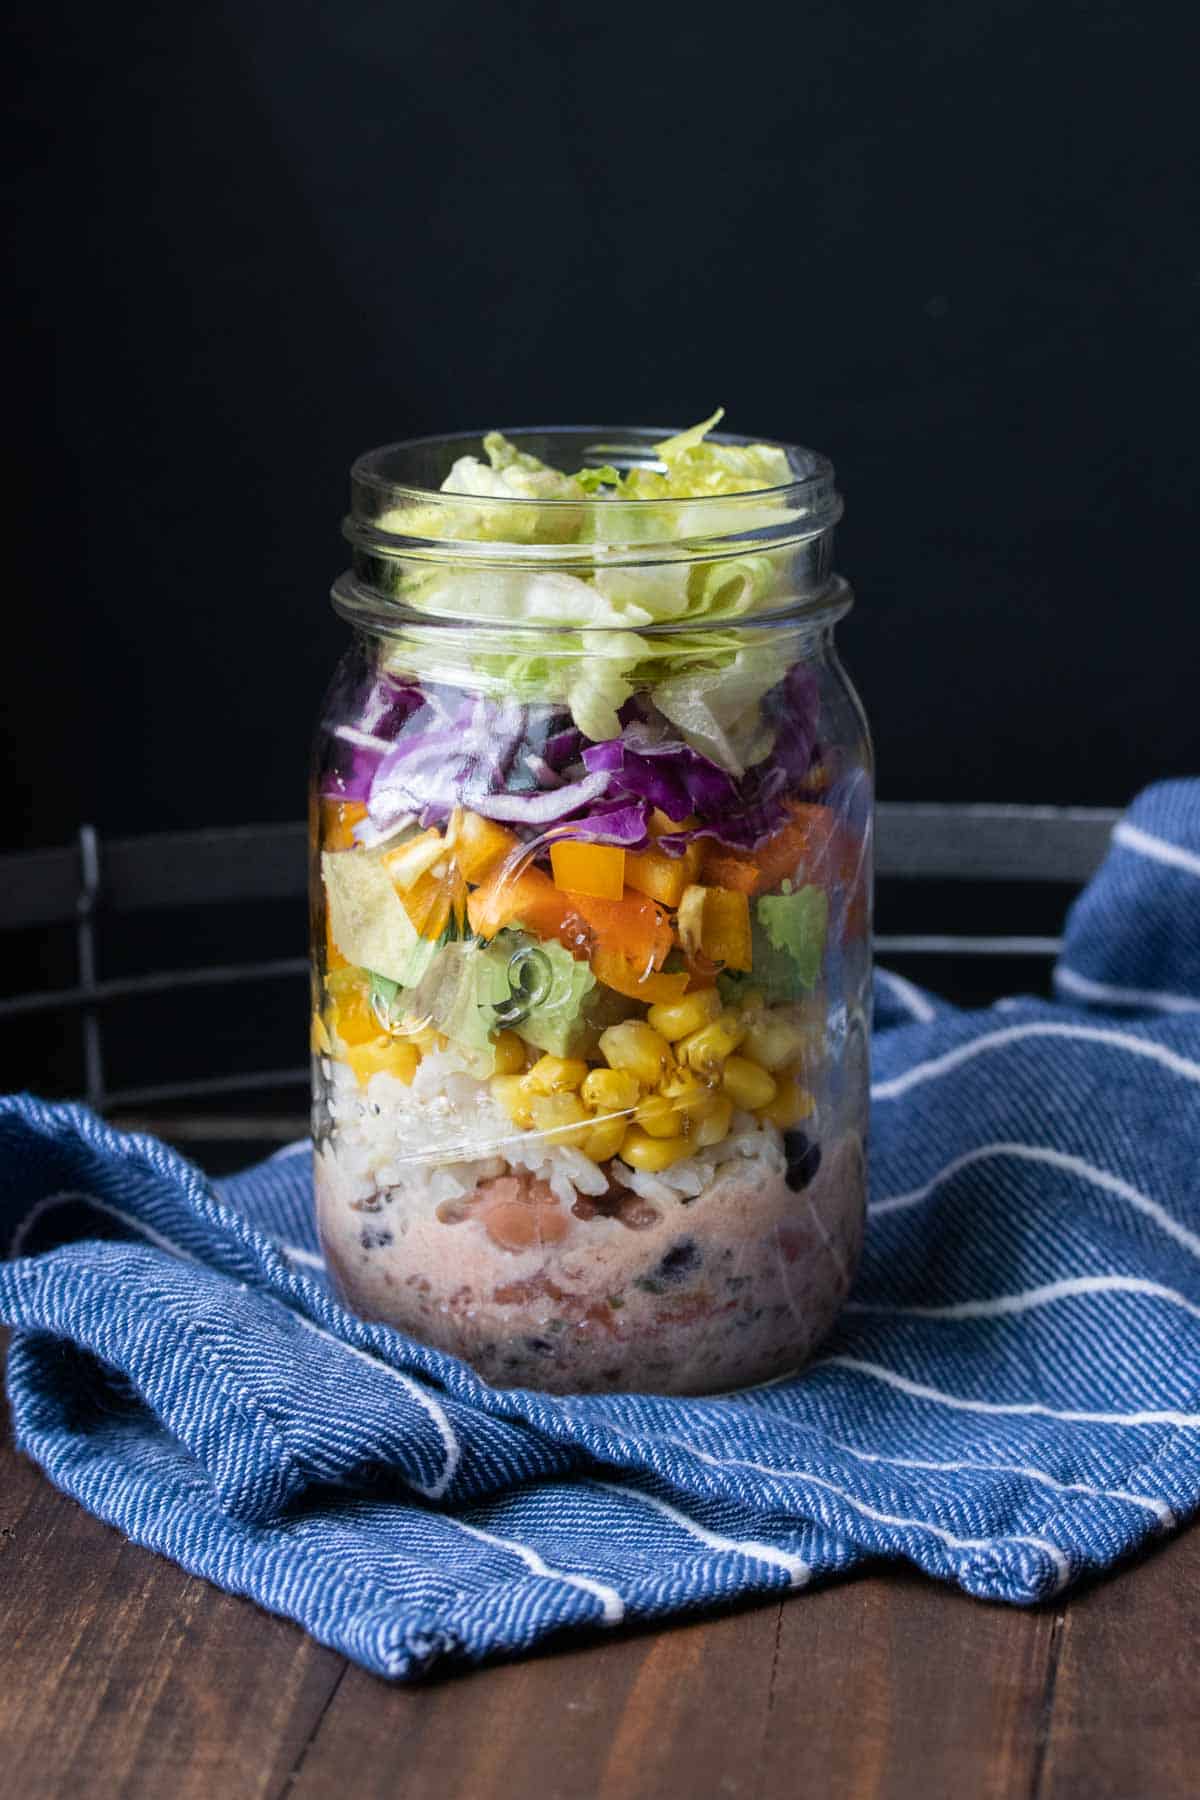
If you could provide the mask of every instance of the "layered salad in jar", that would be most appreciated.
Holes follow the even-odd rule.
[[[314,815],[314,1128],[317,1217],[327,1264],[348,1305],[467,1360],[490,1382],[555,1390],[715,1391],[770,1378],[800,1365],[834,1320],[859,1256],[864,1206],[870,806],[869,756],[860,714],[829,647],[829,617],[794,618],[786,532],[765,551],[698,551],[708,499],[786,493],[795,473],[783,447],[713,441],[710,421],[633,458],[565,473],[494,433],[449,468],[440,491],[456,498],[450,535],[423,522],[417,500],[372,522],[371,539],[436,546],[388,565],[390,615],[345,608],[360,630],[328,698],[318,742]],[[616,554],[603,536],[618,513],[681,550],[646,563]],[[491,552],[516,543],[519,567]]]

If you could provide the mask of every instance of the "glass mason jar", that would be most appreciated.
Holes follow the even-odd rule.
[[[371,451],[352,470],[351,569],[333,587],[334,606],[354,632],[320,717],[313,792],[313,1033],[315,1181],[320,1234],[331,1275],[349,1307],[467,1360],[491,1383],[559,1391],[709,1392],[762,1381],[796,1368],[829,1330],[856,1270],[864,1218],[870,940],[871,751],[861,707],[834,652],[833,631],[852,597],[830,566],[832,530],[841,510],[829,463],[808,451],[776,445],[787,475],[771,489],[666,501],[600,493],[582,478],[563,499],[535,476],[522,494],[443,491],[480,440],[444,437]],[[575,428],[515,434],[516,456],[562,469],[654,469],[653,433]]]

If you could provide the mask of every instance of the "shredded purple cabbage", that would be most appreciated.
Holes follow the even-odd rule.
[[[414,816],[426,827],[443,822],[457,804],[539,836],[550,827],[569,826],[572,838],[636,849],[647,844],[649,813],[656,808],[677,824],[695,816],[699,823],[659,839],[663,852],[677,856],[695,839],[712,838],[734,850],[752,850],[787,822],[785,799],[806,777],[815,755],[819,688],[813,674],[798,664],[762,701],[764,717],[775,728],[771,752],[739,778],[681,741],[661,719],[627,702],[622,737],[588,745],[563,707],[525,706],[375,677],[356,707],[352,723],[335,726],[328,739],[321,793],[367,805],[366,833],[375,841]]]

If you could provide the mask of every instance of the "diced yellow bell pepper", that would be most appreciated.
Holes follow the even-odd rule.
[[[699,844],[692,843],[678,856],[670,856],[655,847],[641,852],[627,852],[625,862],[625,881],[628,886],[673,909],[678,907],[686,888],[696,881],[702,852]]]
[[[677,927],[681,944],[690,955],[698,953],[727,968],[747,972],[752,968],[752,954],[749,897],[736,889],[691,884],[684,892],[678,908]]]
[[[733,970],[749,972],[752,967],[751,928],[748,896],[744,892],[718,887],[711,887],[706,890],[702,936],[702,948],[705,955]]]
[[[550,844],[550,857],[555,885],[562,891],[603,899],[620,900],[624,895],[626,852],[621,847],[563,839]]]
[[[396,1041],[386,1037],[379,1037],[372,1041],[354,1045],[345,1052],[342,1058],[353,1070],[360,1084],[365,1086],[373,1075],[382,1072],[394,1077],[406,1085],[411,1085],[421,1058],[416,1045],[406,1040]]]
[[[314,1011],[312,1015],[310,1035],[310,1047],[313,1053],[319,1053],[325,1055],[332,1055],[333,1047],[325,1024],[319,1012]]]
[[[456,809],[447,831],[447,841],[452,844],[455,859],[462,874],[473,885],[483,880],[521,843],[516,834],[495,822],[471,811]]]

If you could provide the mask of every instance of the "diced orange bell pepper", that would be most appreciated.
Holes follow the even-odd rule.
[[[323,797],[320,803],[320,831],[322,847],[327,851],[339,851],[349,849],[354,846],[353,827],[367,816],[367,808],[363,803],[355,801],[339,801]]]
[[[647,897],[628,890],[620,900],[610,900],[574,895],[571,901],[598,946],[624,956],[639,969],[647,971],[660,969],[674,941],[669,921],[663,910]]]
[[[769,884],[764,881],[763,872],[758,862],[749,854],[728,849],[714,843],[709,845],[703,855],[701,872],[705,880],[734,891],[739,891],[749,896],[759,893]]]
[[[603,947],[597,947],[591,958],[591,967],[598,981],[626,997],[652,1004],[677,1001],[688,988],[689,978],[687,972],[646,974],[625,956]]]
[[[550,857],[555,885],[565,892],[604,899],[621,900],[625,886],[626,852],[620,847],[563,839],[551,843]]]
[[[515,834],[496,822],[468,810],[455,809],[447,833],[447,840],[453,847],[455,859],[464,877],[472,884],[481,882],[519,846],[520,840]]]
[[[472,931],[489,940],[512,921],[519,921],[536,935],[545,938],[563,936],[572,913],[572,901],[541,871],[531,866],[513,874],[501,864],[470,893],[467,904],[467,915]]]
[[[704,881],[756,895],[776,890],[784,880],[830,888],[840,884],[849,890],[843,935],[848,938],[863,934],[867,923],[867,897],[862,848],[856,836],[840,821],[832,808],[816,804],[788,802],[789,822],[751,853],[732,852],[716,845],[705,852],[702,868]]]

